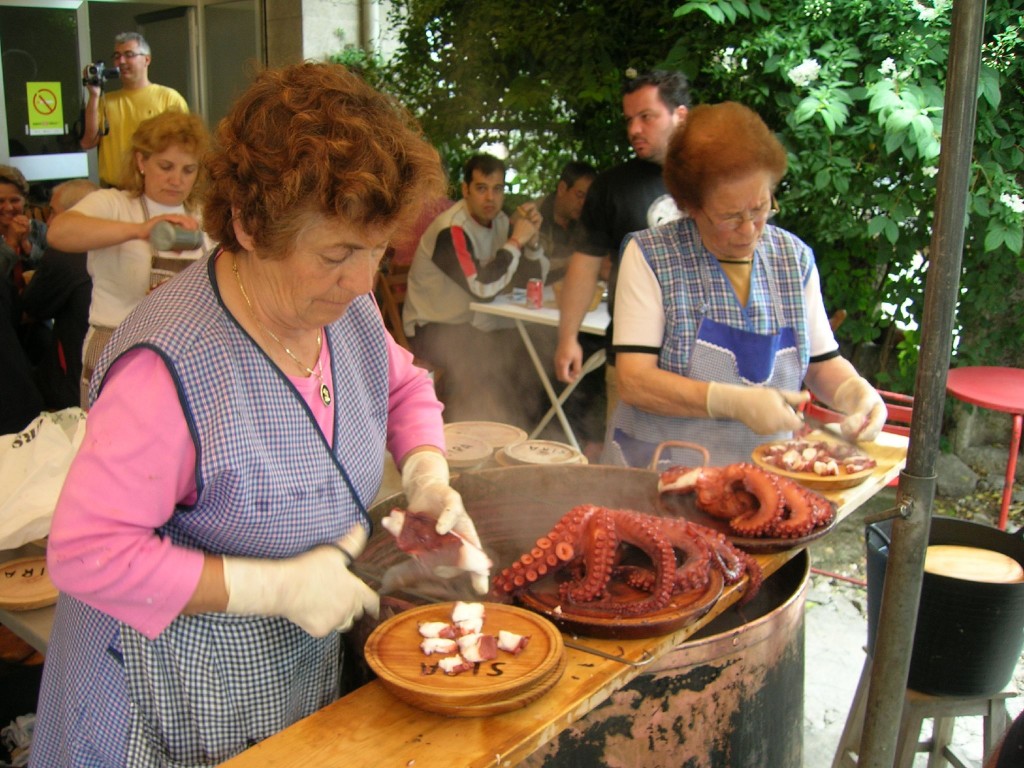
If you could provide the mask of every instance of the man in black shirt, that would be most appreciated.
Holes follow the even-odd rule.
[[[680,215],[662,180],[662,166],[670,137],[677,126],[685,120],[689,103],[689,85],[681,73],[656,70],[627,80],[623,90],[623,112],[628,138],[637,156],[598,175],[589,190],[581,218],[581,234],[569,264],[560,301],[559,338],[554,360],[556,376],[563,382],[574,381],[579,375],[583,360],[583,352],[578,336],[580,325],[593,296],[604,259],[610,259],[609,310],[613,313],[615,284],[622,240],[628,233],[671,221]],[[613,411],[616,403],[613,360],[609,352],[606,376],[608,414]],[[609,326],[605,340],[606,348],[610,350],[613,328]]]

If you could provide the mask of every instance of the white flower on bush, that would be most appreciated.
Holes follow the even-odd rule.
[[[935,166],[926,166],[922,168],[922,174],[927,177],[931,178],[936,176],[938,172],[938,168]]]
[[[746,57],[737,60],[735,53],[736,49],[731,46],[724,48],[720,56],[716,56],[715,60],[720,63],[723,69],[728,72],[732,72],[738,69],[745,70],[748,68],[748,61]]]
[[[787,76],[796,86],[801,87],[805,86],[817,79],[822,68],[814,58],[803,59],[801,64],[788,70]]]
[[[1003,193],[1000,197],[1000,201],[1014,212],[1019,214],[1024,213],[1024,200],[1019,195],[1015,194]]]
[[[891,57],[887,57],[882,63],[878,71],[884,76],[888,76],[894,74],[896,70],[895,60]]]
[[[913,6],[918,15],[919,20],[924,21],[931,21],[948,10],[951,5],[951,0],[933,0],[932,5],[928,6],[915,0]]]

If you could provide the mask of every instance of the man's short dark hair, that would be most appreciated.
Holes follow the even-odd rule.
[[[671,111],[680,106],[690,107],[690,95],[688,81],[682,73],[665,70],[652,70],[627,79],[623,86],[623,95],[630,94],[643,87],[654,86],[658,89],[659,98]]]
[[[472,183],[473,171],[479,171],[481,175],[488,176],[497,172],[501,172],[503,179],[506,170],[505,165],[502,160],[490,154],[482,153],[473,156],[466,161],[463,168],[463,179],[466,184]]]
[[[596,168],[589,163],[582,161],[569,161],[563,168],[559,180],[561,182],[565,182],[567,188],[571,188],[580,178],[589,178],[593,179],[597,174]]]

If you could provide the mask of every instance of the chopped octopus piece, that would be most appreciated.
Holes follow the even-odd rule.
[[[456,622],[455,627],[459,635],[461,636],[479,633],[482,631],[483,625],[483,618],[472,618]]]
[[[497,645],[495,637],[491,635],[477,633],[460,637],[457,642],[460,654],[465,661],[477,663],[487,661],[497,657]]]
[[[435,653],[450,654],[457,652],[459,646],[456,640],[439,637],[424,638],[420,644],[420,648],[425,655],[431,655]]]
[[[499,630],[497,641],[497,646],[500,650],[517,655],[524,649],[530,640],[530,636],[521,635],[505,630]]]
[[[455,603],[452,612],[452,621],[456,623],[478,619],[482,622],[485,615],[485,607],[483,603],[476,602],[472,603],[468,602],[459,601]]]
[[[425,638],[438,638],[455,639],[459,634],[456,628],[452,625],[446,622],[436,621],[430,622],[419,622],[418,629],[420,635]]]
[[[464,572],[469,574],[474,583],[481,580],[486,584],[490,574],[491,560],[481,549],[454,532],[440,535],[436,531],[436,520],[426,514],[394,509],[380,521],[383,527],[394,536],[399,549],[409,554],[436,577],[444,579],[453,578]]]
[[[438,667],[447,675],[457,675],[462,672],[470,671],[474,668],[474,664],[463,659],[460,655],[456,655],[443,658],[438,662]]]

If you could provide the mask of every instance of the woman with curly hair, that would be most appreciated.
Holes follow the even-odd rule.
[[[153,287],[198,259],[211,243],[204,238],[199,246],[181,251],[159,250],[149,242],[150,233],[159,222],[167,222],[194,232],[202,229],[199,207],[203,188],[201,160],[209,147],[209,134],[200,117],[172,110],[143,121],[132,136],[131,162],[127,164],[122,189],[99,189],[49,223],[48,244],[65,252],[88,252],[87,267],[93,283],[88,332],[83,347],[82,408],[87,407],[88,384],[97,361],[111,334]]]
[[[61,591],[46,664],[32,752],[33,764],[69,766],[215,765],[313,712],[339,696],[340,635],[365,613],[377,614],[379,597],[347,567],[360,553],[372,525],[366,509],[380,490],[386,449],[399,463],[409,507],[436,517],[438,533],[456,532],[478,545],[475,527],[448,481],[440,406],[428,376],[387,333],[371,292],[379,262],[392,235],[444,187],[439,157],[404,110],[338,65],[307,63],[260,74],[220,124],[208,166],[210,182],[203,221],[220,246],[146,298],[112,336],[94,375],[87,434],[69,472],[53,521],[48,551],[49,574]],[[486,591],[488,573],[477,572],[472,584]]]

